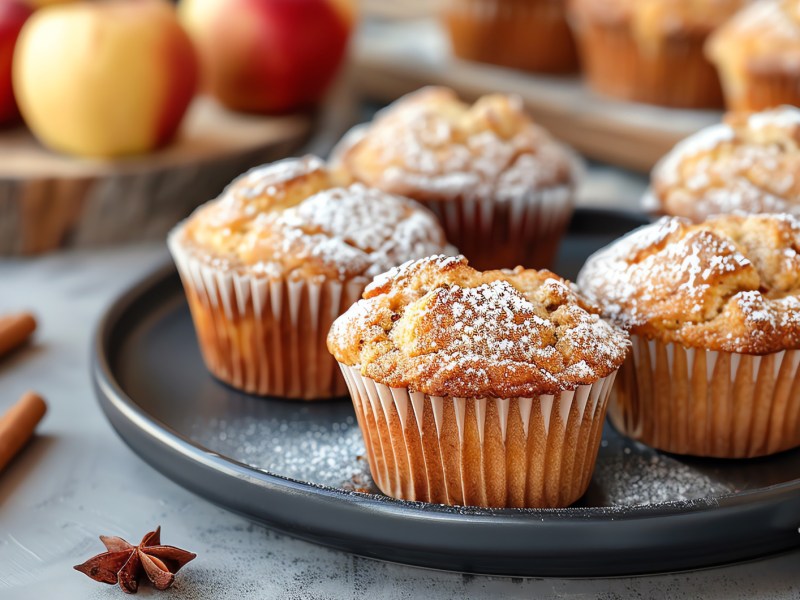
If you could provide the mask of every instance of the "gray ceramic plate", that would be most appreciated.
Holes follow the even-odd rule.
[[[371,484],[360,434],[348,398],[311,404],[247,396],[217,382],[204,369],[178,276],[168,265],[122,296],[101,321],[94,346],[93,379],[102,408],[121,437],[146,461],[178,483],[219,505],[299,537],[371,557],[433,567],[491,574],[581,576],[621,575],[702,567],[777,552],[800,544],[800,450],[758,460],[734,461],[688,459],[659,453],[627,440],[607,426],[590,490],[574,507],[558,510],[493,510],[404,502],[382,496]],[[602,211],[578,211],[563,246],[557,271],[572,278],[589,253],[643,222],[640,216]]]

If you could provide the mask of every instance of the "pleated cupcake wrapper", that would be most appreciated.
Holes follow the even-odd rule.
[[[703,52],[704,37],[689,35],[667,39],[662,44],[651,47],[642,46],[627,27],[590,22],[581,22],[576,31],[589,85],[598,92],[622,99],[677,107],[692,108],[718,107],[722,105],[722,91],[715,69],[706,59]]]
[[[753,110],[758,111],[785,105],[800,106],[800,72],[774,71],[765,70],[757,72],[748,72],[745,76],[745,82],[741,88],[732,82],[726,87],[726,101],[731,110]],[[724,71],[722,75],[725,84],[725,76]]]
[[[537,72],[560,73],[576,71],[578,66],[577,50],[565,16],[565,3],[552,0],[447,0],[442,8],[455,55],[463,58]]]
[[[768,455],[800,445],[800,351],[790,350],[761,356],[686,348],[678,344],[649,340],[635,334],[632,338],[633,350],[620,370],[609,410],[610,419],[619,431],[650,446],[673,453],[724,458],[742,458]]]
[[[346,395],[346,386],[326,346],[326,338],[333,321],[360,297],[369,280],[361,278],[343,282],[322,277],[310,280],[241,273],[208,265],[183,248],[172,234],[169,240],[169,246],[183,281],[204,360],[208,368],[216,377],[238,389],[254,394],[310,400]]]
[[[435,213],[442,224],[449,242],[457,247],[469,260],[471,266],[480,270],[514,267],[520,265],[530,268],[551,268],[560,241],[572,215],[574,207],[574,192],[568,185],[546,189],[533,191],[502,201],[494,199],[459,198],[443,201],[421,201],[424,205]]]
[[[594,470],[608,398],[616,372],[593,384],[580,386],[577,390],[529,398],[459,398],[430,396],[404,388],[391,388],[361,375],[359,368],[341,364],[366,446],[372,477],[383,492],[396,498],[446,504],[497,507],[564,507],[574,502],[585,492]]]

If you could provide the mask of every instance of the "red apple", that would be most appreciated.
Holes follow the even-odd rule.
[[[30,6],[19,0],[0,0],[0,124],[4,124],[13,120],[19,115],[12,88],[12,60],[15,44],[21,29],[28,18],[33,12]]]
[[[191,41],[178,22],[174,7],[164,0],[106,0],[47,6],[35,12],[23,28],[14,53],[13,76],[14,89],[23,119],[43,144],[58,151],[88,156],[109,157],[146,152],[165,144],[173,137],[195,92],[198,76],[197,58]]]
[[[330,85],[343,59],[354,18],[352,0],[180,0],[179,17],[193,39],[200,55],[205,87],[225,105],[232,109],[254,112],[283,112],[316,104]]]

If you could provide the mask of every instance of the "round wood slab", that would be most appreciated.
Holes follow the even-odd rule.
[[[161,150],[141,156],[110,160],[82,158],[59,154],[45,149],[24,126],[0,132],[0,255],[33,254],[67,246],[89,246],[161,237],[196,206],[218,194],[234,177],[251,167],[289,155],[297,150],[309,137],[313,119],[307,115],[266,116],[235,113],[225,109],[208,97],[195,98],[175,142]]]

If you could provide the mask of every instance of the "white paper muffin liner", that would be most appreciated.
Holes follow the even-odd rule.
[[[340,364],[351,395],[366,447],[372,477],[383,492],[396,498],[446,504],[494,507],[564,507],[576,501],[585,491],[591,479],[601,438],[607,403],[616,372],[590,385],[581,385],[576,390],[529,398],[460,398],[431,396],[404,388],[391,388],[361,375],[359,367]]]
[[[444,228],[448,240],[457,247],[469,260],[471,266],[480,270],[514,267],[520,265],[530,268],[551,268],[561,239],[574,210],[574,190],[567,185],[531,191],[500,201],[493,198],[460,198],[443,201],[430,201],[420,200],[422,204],[434,212]]]
[[[426,200],[421,193],[409,195],[434,213],[444,229],[448,241],[467,257],[471,266],[479,270],[510,268],[521,265],[527,268],[552,268],[560,242],[574,212],[576,191],[573,185],[558,185],[549,188],[533,189],[501,198],[490,196],[462,196],[439,200]],[[344,159],[348,152],[368,134],[370,124],[359,124],[349,130],[331,152],[329,163],[332,171],[341,173],[344,178],[350,177]],[[583,180],[586,166],[580,156],[564,145],[563,150],[568,154],[574,181]]]
[[[360,297],[369,280],[363,276],[342,282],[321,276],[313,279],[289,278],[271,274],[262,275],[209,265],[182,246],[174,230],[167,241],[184,285],[204,360],[209,370],[218,378],[236,388],[253,394],[310,400],[346,395],[346,387],[334,360],[327,350],[326,339],[333,321]]]
[[[800,350],[789,350],[760,356],[690,348],[631,335],[633,349],[620,371],[609,408],[609,419],[621,433],[661,450],[688,455],[727,458],[747,458],[772,454],[800,445]]]

